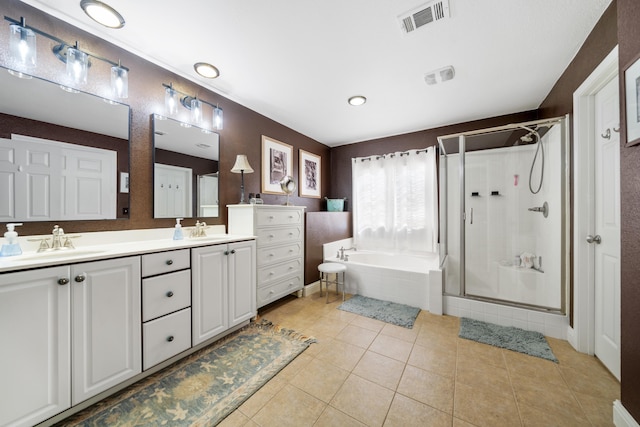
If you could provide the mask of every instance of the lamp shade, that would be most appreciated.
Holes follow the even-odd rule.
[[[235,163],[232,169],[231,170],[232,173],[242,173],[240,172],[249,173],[253,173],[254,171],[250,165],[249,163],[246,155],[237,155]]]

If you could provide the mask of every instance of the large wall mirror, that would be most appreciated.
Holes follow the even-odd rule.
[[[214,132],[158,115],[153,115],[154,143],[154,218],[196,218],[219,217],[218,186],[219,164],[219,135]]]
[[[70,89],[37,77],[19,78],[0,66],[0,209],[0,222],[12,222],[113,219],[129,217],[129,195],[128,191],[130,111],[129,106],[87,93]]]

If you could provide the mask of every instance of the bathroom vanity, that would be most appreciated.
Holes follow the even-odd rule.
[[[0,358],[3,385],[0,389],[0,426],[31,426],[46,420],[58,421],[147,376],[213,342],[248,323],[256,314],[256,244],[253,236],[221,234],[204,238],[171,240],[172,229],[94,233],[83,233],[82,241],[87,244],[76,249],[38,253],[27,250],[20,256],[0,258],[0,334],[3,349]]]

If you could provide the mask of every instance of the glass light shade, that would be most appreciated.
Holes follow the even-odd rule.
[[[126,69],[119,66],[113,66],[111,69],[111,87],[113,96],[119,98],[128,98],[128,72]]]
[[[213,125],[214,129],[219,130],[223,129],[223,109],[216,106],[213,110]]]
[[[166,87],[165,90],[165,111],[167,116],[173,116],[177,114],[178,104],[178,97],[177,92],[170,87]]]
[[[11,55],[17,66],[29,68],[35,67],[37,62],[36,47],[36,36],[34,31],[25,27],[15,24],[10,24],[10,49]]]
[[[191,110],[191,119],[193,123],[197,124],[201,123],[203,117],[202,110],[202,102],[196,98],[195,98],[190,101]]]
[[[73,47],[68,47],[66,54],[66,66],[67,76],[71,78],[75,84],[87,84],[88,67],[89,59],[87,54]]]

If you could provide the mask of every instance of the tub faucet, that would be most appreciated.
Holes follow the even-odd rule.
[[[343,247],[341,247],[339,251],[339,258],[340,260],[344,260],[344,254],[345,248]]]

